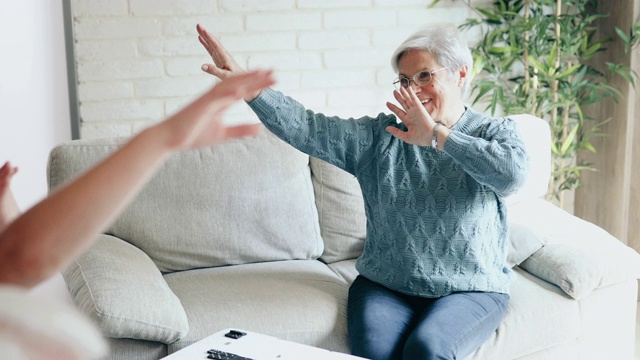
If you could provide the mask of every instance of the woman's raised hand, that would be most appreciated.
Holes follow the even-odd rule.
[[[204,64],[200,67],[203,71],[216,77],[223,80],[231,76],[239,75],[246,72],[233,58],[216,38],[212,35],[203,27],[198,23],[196,27],[198,34],[198,39],[199,41],[207,51],[215,64]],[[247,94],[243,99],[248,102],[254,99],[259,95],[260,91],[259,90]]]
[[[385,129],[395,137],[408,143],[421,146],[430,146],[432,142],[433,129],[436,124],[424,107],[412,88],[405,89],[401,86],[400,90],[394,90],[394,97],[402,107],[401,109],[393,103],[387,102],[387,106],[407,127],[407,131],[403,131],[395,127],[390,126]]]

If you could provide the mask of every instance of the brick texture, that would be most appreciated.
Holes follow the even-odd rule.
[[[174,113],[215,83],[215,79],[200,70],[200,65],[213,62],[198,42],[195,24],[200,23],[218,37],[241,65],[250,69],[261,68],[275,68],[278,84],[274,87],[295,98],[312,110],[330,115],[351,116],[373,115],[386,110],[385,101],[393,100],[391,83],[396,75],[391,70],[389,57],[397,45],[419,26],[437,22],[459,23],[471,15],[463,1],[441,0],[437,6],[430,8],[431,0],[118,0],[102,1],[72,0],[81,123],[81,137],[129,136]],[[256,116],[241,102],[229,110],[224,120],[232,124],[257,122]]]

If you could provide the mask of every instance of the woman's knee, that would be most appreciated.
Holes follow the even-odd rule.
[[[408,338],[405,344],[403,354],[403,359],[423,359],[428,360],[455,359],[455,351],[450,340],[438,333],[434,331],[427,333],[422,333],[421,336],[414,336],[414,334]]]

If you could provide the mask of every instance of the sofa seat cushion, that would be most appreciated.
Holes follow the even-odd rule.
[[[511,286],[509,306],[505,317],[494,334],[477,350],[466,359],[476,360],[487,359],[515,359],[539,352],[543,350],[574,341],[580,335],[581,325],[579,303],[566,295],[559,288],[540,279],[517,267],[514,268],[515,278]]]
[[[592,223],[585,221],[566,212],[554,205],[541,199],[532,198],[512,205],[509,210],[510,220],[534,229],[542,236],[546,237],[546,244],[522,263],[521,267],[531,273],[558,286],[569,295],[576,299],[581,299],[597,288],[615,284],[640,277],[640,255],[633,249],[627,246],[601,228]]]
[[[264,129],[258,137],[239,139],[210,148],[184,151],[176,154],[169,159],[106,232],[128,242],[143,250],[164,273],[199,268],[257,262],[296,259],[315,259],[323,253],[323,247],[309,166],[309,157],[286,144]],[[124,139],[75,140],[59,146],[51,152],[49,167],[50,188],[55,188],[115,150]]]
[[[349,259],[346,260],[335,262],[328,265],[329,268],[338,276],[343,279],[346,283],[350,285],[360,273],[355,269],[356,259]]]
[[[147,341],[134,339],[116,338],[108,338],[110,351],[108,357],[101,359],[106,360],[157,360],[167,356],[167,345],[159,342]]]
[[[579,305],[577,301],[571,299],[559,288],[532,275],[518,267],[515,267],[508,311],[503,321],[495,333],[474,353],[467,358],[475,360],[486,359],[513,359],[538,353],[543,354],[553,348],[556,353],[559,348],[565,348],[570,353],[576,353],[575,340],[580,333],[581,319]],[[355,268],[355,260],[345,260],[328,265],[330,269],[350,284],[358,274]],[[521,336],[526,333],[531,335]]]
[[[147,255],[131,244],[109,235],[100,235],[94,246],[80,256],[64,271],[63,275],[75,304],[96,323],[104,335],[113,338],[128,338],[170,343],[185,336],[190,331],[186,314],[180,302],[171,290],[155,265]]]
[[[174,292],[181,300],[188,317],[190,328],[188,336],[168,346],[170,354],[221,329],[235,327],[265,334],[283,339],[337,351],[349,352],[346,320],[346,310],[348,286],[321,262],[316,260],[287,261],[250,264],[178,272],[165,275],[165,279]]]

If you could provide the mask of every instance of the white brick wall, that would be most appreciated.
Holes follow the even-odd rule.
[[[195,25],[201,23],[219,38],[240,64],[248,68],[275,68],[278,81],[277,87],[315,111],[333,115],[348,116],[376,115],[386,111],[385,102],[392,99],[392,83],[394,76],[390,66],[390,54],[402,40],[420,26],[435,22],[462,23],[471,13],[464,1],[443,0],[435,7],[430,7],[431,0],[108,0],[72,0],[73,8],[82,138],[130,135],[170,115],[211,86],[215,80],[200,70],[201,64],[212,62],[197,40]],[[245,104],[239,104],[231,109],[226,118],[229,123],[256,122],[255,117]]]

